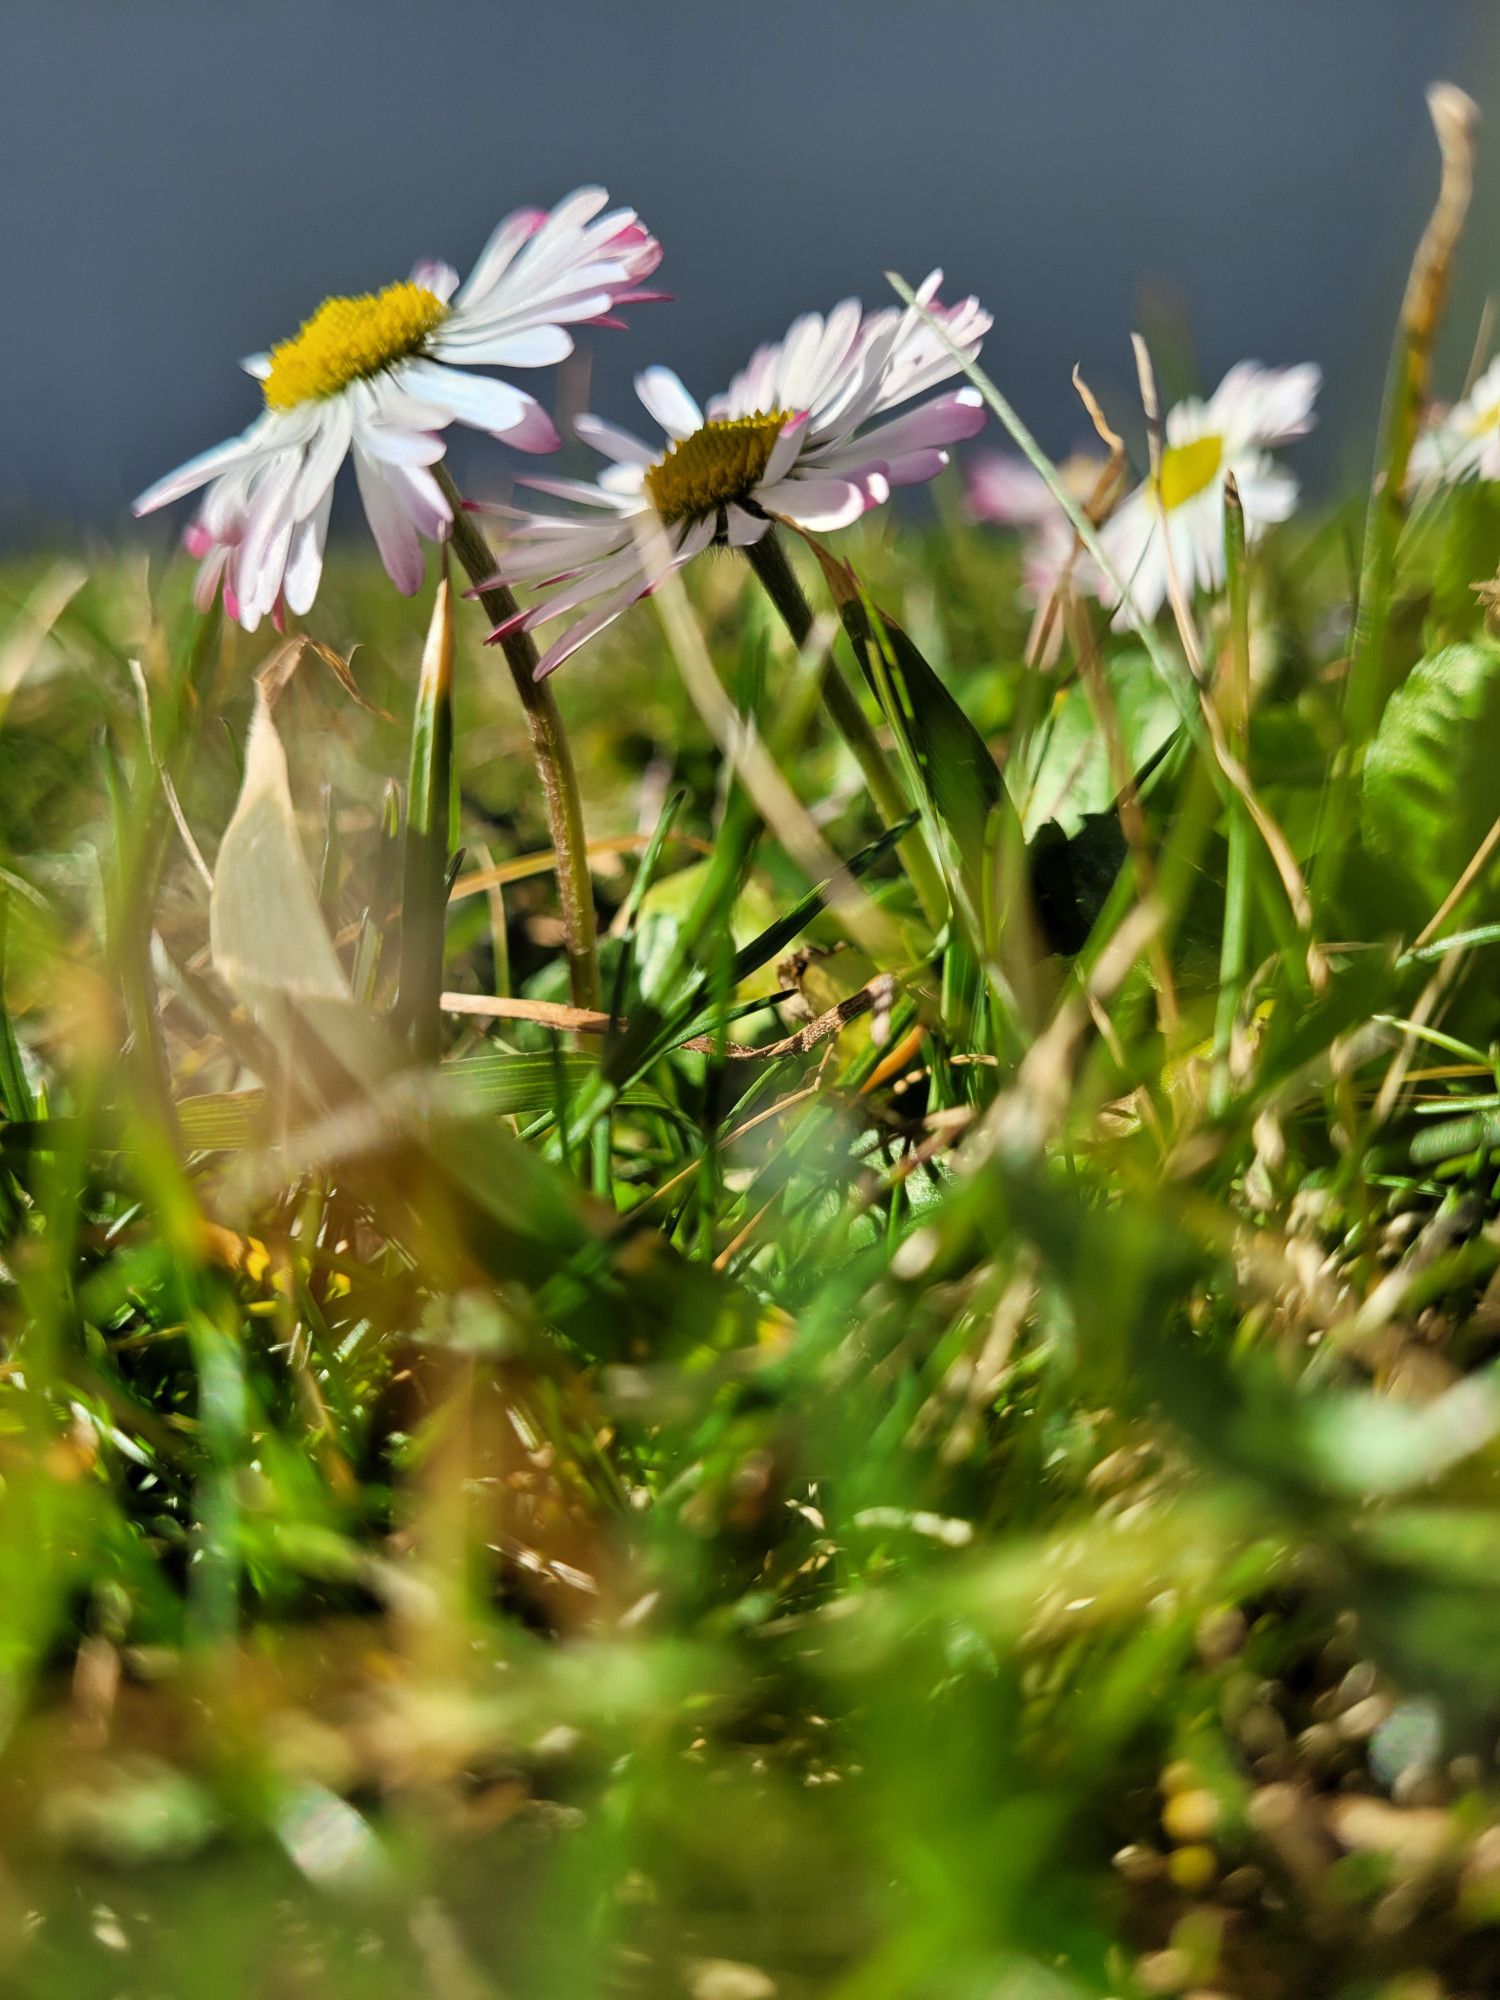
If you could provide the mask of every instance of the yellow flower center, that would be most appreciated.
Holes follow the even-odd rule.
[[[1163,509],[1170,511],[1196,496],[1211,484],[1219,473],[1223,456],[1223,438],[1217,434],[1196,439],[1186,444],[1167,448],[1162,455],[1160,478],[1160,492]]]
[[[744,502],[766,470],[779,433],[791,413],[778,410],[739,418],[708,421],[687,438],[674,442],[644,476],[645,491],[665,525],[709,515],[732,502]]]
[[[368,295],[329,297],[294,335],[271,350],[269,371],[263,385],[267,407],[284,410],[300,403],[335,396],[353,381],[374,376],[393,363],[421,351],[430,335],[448,316],[449,307],[430,290],[405,280]]]

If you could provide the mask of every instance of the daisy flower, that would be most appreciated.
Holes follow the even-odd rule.
[[[1074,595],[1097,596],[1101,585],[1097,569],[1087,552],[1077,549],[1074,527],[1041,474],[1021,454],[992,452],[972,461],[967,471],[967,503],[972,518],[1006,528],[1024,531],[1021,554],[1023,601],[1036,605],[1046,604],[1066,574]],[[1060,462],[1057,471],[1068,493],[1081,507],[1093,496],[1106,461],[1081,451]]]
[[[1413,447],[1410,463],[1411,478],[1418,484],[1458,483],[1475,477],[1487,481],[1500,481],[1500,360],[1495,361],[1483,372],[1468,395],[1430,425]]]
[[[592,415],[575,420],[577,435],[610,462],[596,482],[531,478],[523,483],[584,509],[568,516],[497,507],[486,509],[509,519],[496,582],[542,586],[552,594],[495,629],[494,638],[577,614],[542,655],[537,674],[549,673],[632,604],[712,543],[748,548],[779,519],[810,531],[837,530],[886,500],[893,488],[928,481],[948,463],[947,445],[975,433],[985,420],[981,397],[969,386],[933,398],[896,417],[887,413],[953,377],[960,365],[933,327],[911,308],[865,312],[850,298],[826,315],[808,314],[795,321],[782,341],[762,346],[705,413],[672,370],[654,366],[636,377],[637,394],[667,440],[656,446]],[[966,357],[976,356],[991,318],[972,297],[947,308],[935,303],[942,273],[934,271],[916,296]]]
[[[1148,478],[1127,498],[1102,530],[1103,544],[1128,592],[1113,621],[1119,627],[1153,620],[1168,595],[1168,555],[1184,590],[1217,588],[1225,578],[1223,499],[1225,475],[1232,472],[1238,485],[1248,538],[1291,515],[1299,492],[1295,478],[1269,458],[1268,448],[1305,435],[1313,423],[1312,407],[1322,379],[1319,368],[1310,364],[1275,371],[1247,361],[1232,368],[1209,400],[1188,399],[1167,412],[1159,482]],[[1104,600],[1114,604],[1116,594],[1105,584]]]
[[[638,288],[660,260],[660,247],[628,209],[607,211],[605,190],[584,187],[548,211],[520,209],[500,222],[465,282],[444,262],[419,263],[409,278],[371,294],[327,299],[292,337],[242,364],[261,384],[264,410],[242,434],[202,454],[149,488],[133,505],[143,515],[203,487],[208,489],[183,541],[202,560],[194,598],[204,610],[222,588],[227,611],[249,631],[285,606],[300,614],[310,608],[318,588],[335,477],[351,454],[363,506],[387,573],[406,595],[419,588],[424,567],[419,537],[442,538],[451,524],[450,508],[430,469],[443,455],[442,429],[458,420],[527,452],[551,451],[561,440],[537,400],[505,380],[471,371],[484,366],[535,367],[557,362],[572,351],[571,323],[616,324],[615,307],[656,295]]]

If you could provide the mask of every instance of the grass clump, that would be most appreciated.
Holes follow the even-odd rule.
[[[191,612],[178,573],[148,579],[138,559],[14,564],[3,575],[4,1028],[0,1036],[0,1729],[0,1952],[7,1989],[30,1995],[786,1995],[1482,1995],[1500,1986],[1497,1619],[1500,1290],[1496,813],[1500,658],[1483,589],[1500,569],[1500,520],[1486,486],[1447,488],[1410,509],[1380,483],[1355,588],[1359,507],[1301,519],[1247,551],[1230,503],[1227,589],[1143,639],[1074,604],[1052,676],[1028,665],[1013,550],[962,522],[854,537],[848,567],[796,555],[802,589],[843,624],[832,669],[899,788],[900,812],[875,811],[858,762],[821,720],[819,647],[797,653],[737,563],[698,564],[689,601],[624,620],[557,683],[592,840],[602,1006],[572,1001],[545,828],[512,686],[439,585],[431,641],[366,563],[335,562],[316,615],[319,644],[269,650]],[[1436,292],[1430,269],[1407,303],[1390,432],[1398,456]]]

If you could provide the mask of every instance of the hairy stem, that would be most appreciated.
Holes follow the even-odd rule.
[[[560,712],[546,682],[536,680],[537,650],[529,633],[517,629],[499,642],[524,711],[533,758],[541,783],[558,880],[573,1004],[597,1010],[600,1004],[595,914],[577,777]],[[433,469],[453,512],[451,539],[454,554],[478,591],[479,601],[492,624],[498,625],[515,613],[517,603],[507,585],[492,583],[496,559],[444,466]]]

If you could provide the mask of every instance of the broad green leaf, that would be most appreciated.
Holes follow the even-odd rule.
[[[926,792],[934,813],[950,834],[977,908],[981,900],[984,852],[995,837],[997,814],[1009,820],[1014,811],[1001,773],[982,735],[906,633],[862,594],[842,596],[841,607],[845,625],[865,673]]]
[[[1383,871],[1382,898],[1395,920],[1420,925],[1438,907],[1472,859],[1500,811],[1500,647],[1482,642],[1453,645],[1419,662],[1387,704],[1367,757],[1363,783],[1361,825],[1365,846]],[[1482,875],[1478,895],[1466,901],[1464,914],[1472,920],[1483,906],[1493,904],[1500,884],[1500,869],[1493,863]]]
[[[1027,778],[1023,817],[1028,839],[1049,821],[1070,835],[1079,831],[1093,814],[1112,813],[1119,786],[1111,766],[1107,742],[1086,689],[1075,682],[1057,700],[1046,728],[1037,735]],[[1105,677],[1118,716],[1125,749],[1132,771],[1141,771],[1181,727],[1176,707],[1144,650],[1129,650],[1109,661]]]

